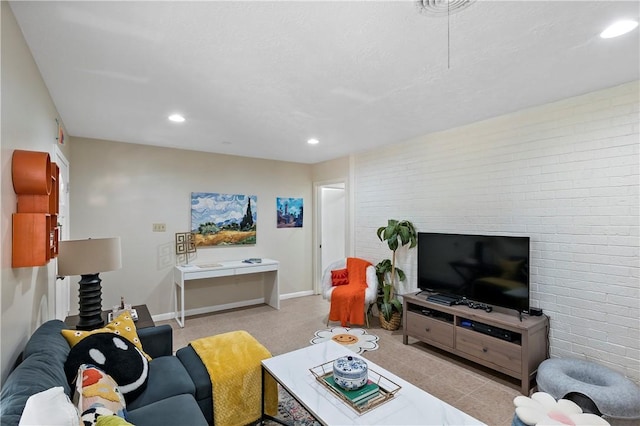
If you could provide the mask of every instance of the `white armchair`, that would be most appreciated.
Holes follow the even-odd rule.
[[[375,266],[371,265],[366,268],[366,282],[367,286],[365,290],[365,318],[367,327],[369,327],[368,311],[371,305],[377,301],[378,282],[376,274]],[[331,295],[336,287],[332,286],[332,282],[331,271],[346,268],[347,260],[348,259],[344,258],[330,264],[323,273],[322,280],[322,292],[323,298],[331,302]],[[329,319],[327,319],[327,326],[329,323]]]

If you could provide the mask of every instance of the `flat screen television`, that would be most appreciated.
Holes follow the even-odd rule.
[[[498,306],[523,312],[529,312],[529,276],[530,242],[529,237],[521,236],[494,236],[436,233],[418,233],[417,285],[420,290],[452,296],[493,306]]]

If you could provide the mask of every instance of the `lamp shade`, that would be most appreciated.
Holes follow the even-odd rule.
[[[120,237],[112,237],[114,238],[91,239],[60,241],[59,246],[59,251],[57,260],[59,276],[66,276],[92,274],[120,269],[122,265],[121,260],[121,246]]]

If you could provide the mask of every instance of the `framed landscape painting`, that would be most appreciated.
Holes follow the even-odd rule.
[[[297,228],[303,226],[303,198],[285,198],[279,197],[276,199],[277,215],[277,228]]]
[[[191,230],[195,235],[195,246],[208,246],[243,245],[256,243],[257,213],[257,196],[253,195],[192,192],[191,197]]]

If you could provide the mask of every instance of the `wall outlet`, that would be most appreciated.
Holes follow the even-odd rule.
[[[166,232],[166,224],[164,223],[153,223],[152,226],[152,231],[155,232]]]

